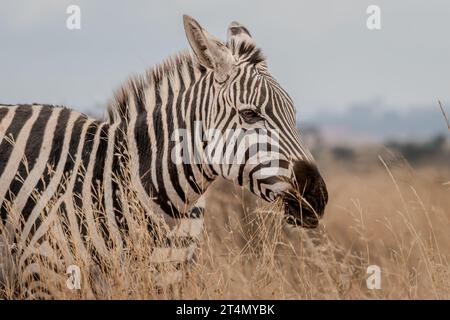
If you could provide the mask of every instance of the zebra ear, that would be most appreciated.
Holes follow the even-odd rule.
[[[254,41],[248,29],[239,23],[239,22],[234,21],[229,25],[227,35],[228,33],[227,41],[229,42],[233,41],[238,42],[243,42],[254,43]]]
[[[235,64],[235,60],[230,49],[225,46],[222,42],[202,28],[198,22],[189,16],[183,15],[184,26],[187,38],[192,49],[199,63],[205,67],[214,70],[215,79],[220,82],[223,82],[227,80]]]

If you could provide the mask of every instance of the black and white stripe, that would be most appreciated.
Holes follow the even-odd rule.
[[[192,18],[185,16],[184,21],[187,36],[194,54],[182,53],[154,68],[144,76],[131,78],[118,92],[108,108],[108,119],[104,121],[95,120],[70,109],[45,105],[30,105],[0,106],[0,215],[4,232],[15,245],[14,250],[19,257],[19,269],[31,279],[38,279],[39,267],[33,263],[35,255],[60,257],[52,262],[56,269],[75,263],[73,256],[77,255],[94,262],[114,250],[121,251],[124,245],[123,238],[130,231],[127,214],[127,198],[119,195],[121,190],[133,190],[148,218],[149,231],[160,219],[167,228],[167,246],[161,245],[152,252],[153,260],[158,263],[190,259],[202,228],[204,200],[201,196],[218,175],[237,182],[265,200],[272,201],[294,188],[293,178],[297,175],[293,166],[294,161],[313,164],[312,156],[302,145],[295,122],[295,111],[292,100],[268,72],[265,60],[246,28],[234,22],[230,26],[226,46],[209,34]],[[239,129],[256,135],[259,129],[278,133],[278,141],[267,145],[275,152],[279,165],[272,177],[262,173],[273,165],[267,157],[267,149],[254,151],[248,146],[243,147],[237,143],[222,145],[212,141],[201,141],[195,136],[198,128],[204,133],[213,128],[225,134],[227,129]],[[182,163],[173,162],[172,155],[176,142],[172,139],[180,128],[187,132],[185,144],[189,160]],[[210,163],[216,153],[235,154],[243,155],[244,163]],[[69,240],[52,243],[48,236],[51,232]],[[188,239],[178,249],[174,251],[172,239]],[[264,159],[256,163],[248,161],[255,157]],[[322,203],[327,202],[322,188]],[[38,280],[29,286],[40,287]]]

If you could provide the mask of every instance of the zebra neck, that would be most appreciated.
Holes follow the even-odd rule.
[[[127,146],[130,156],[130,164],[132,179],[138,194],[142,197],[141,202],[154,204],[150,209],[154,211],[161,211],[173,217],[186,215],[192,206],[205,191],[214,178],[209,169],[192,151],[194,146],[202,148],[201,142],[196,139],[196,132],[199,123],[204,129],[203,119],[206,119],[205,112],[214,99],[207,97],[211,93],[209,77],[205,74],[195,73],[190,80],[179,78],[175,75],[171,78],[163,78],[157,85],[149,83],[140,87],[134,87],[133,91],[128,93],[128,103],[126,107],[128,114],[128,121],[121,127],[126,133]],[[182,135],[184,140],[184,145],[189,146],[189,157],[184,161],[178,162],[173,156],[176,143],[176,137]]]

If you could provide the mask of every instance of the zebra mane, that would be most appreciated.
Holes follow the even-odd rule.
[[[143,75],[131,75],[126,82],[115,92],[113,100],[108,103],[107,112],[107,119],[109,123],[113,123],[122,122],[128,120],[128,104],[131,97],[142,97],[145,89],[151,85],[157,87],[166,79],[186,68],[192,71],[196,70],[201,73],[206,72],[206,68],[199,64],[191,54],[189,50],[184,50],[168,58],[161,63],[151,68]],[[226,44],[235,56],[238,56],[240,61],[245,61],[265,69],[265,58],[261,50],[252,42],[232,40]]]
[[[195,61],[188,50],[184,50],[164,60],[164,61],[149,69],[143,74],[133,74],[128,79],[114,94],[113,100],[108,103],[108,121],[111,123],[119,122],[128,118],[128,104],[131,97],[141,96],[144,90],[151,85],[158,87],[164,79],[169,78],[177,72],[180,72],[186,66],[190,71],[195,69],[201,72],[205,72],[207,70]]]
[[[259,65],[265,64],[266,60],[265,56],[263,54],[261,49],[256,46],[254,42],[246,41],[238,41],[233,39],[227,43],[227,47],[232,51],[233,55],[238,56],[240,61],[245,61],[258,66]]]

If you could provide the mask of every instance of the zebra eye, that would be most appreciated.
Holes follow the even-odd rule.
[[[252,109],[246,109],[239,111],[240,116],[242,117],[244,121],[250,124],[253,124],[260,121],[264,120],[264,118],[256,111]]]

